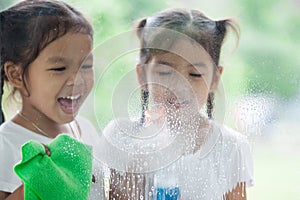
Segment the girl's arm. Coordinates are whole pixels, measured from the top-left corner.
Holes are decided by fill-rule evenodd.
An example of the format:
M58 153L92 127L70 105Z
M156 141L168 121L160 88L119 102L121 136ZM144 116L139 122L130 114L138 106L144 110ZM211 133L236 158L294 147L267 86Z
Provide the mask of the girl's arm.
M21 186L12 193L8 193L6 192L0 191L0 200L23 200L24 198L24 194L23 185Z
M5 200L5 199L10 193L5 192L1 191L0 192L0 200Z
M129 173L127 172L122 175L118 172L117 171L112 169L111 171L110 182L110 186L109 199L129 200L140 199L140 196L143 196L145 199L145 176L141 174L135 174Z
M244 200L248 199L246 197L246 183L244 182L240 183L238 183L236 187L237 188L235 188L230 192L228 192L225 196L224 200Z

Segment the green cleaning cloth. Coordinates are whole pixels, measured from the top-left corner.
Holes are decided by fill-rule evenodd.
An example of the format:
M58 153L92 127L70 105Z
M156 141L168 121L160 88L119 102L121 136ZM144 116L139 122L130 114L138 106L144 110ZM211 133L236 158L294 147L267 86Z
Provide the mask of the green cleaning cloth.
M84 200L88 198L90 187L92 180L92 147L82 143L65 134L59 134L51 143L46 146L38 142L32 140L26 143L22 147L22 160L14 168L15 172L24 183L24 200Z

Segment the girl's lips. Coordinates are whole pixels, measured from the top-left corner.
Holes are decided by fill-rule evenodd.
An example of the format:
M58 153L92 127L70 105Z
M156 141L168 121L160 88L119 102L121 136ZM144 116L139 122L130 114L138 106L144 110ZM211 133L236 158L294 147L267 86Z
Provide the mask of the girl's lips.
M74 96L59 97L58 100L57 100L63 112L69 115L74 114L79 110L81 103L82 95L72 95Z

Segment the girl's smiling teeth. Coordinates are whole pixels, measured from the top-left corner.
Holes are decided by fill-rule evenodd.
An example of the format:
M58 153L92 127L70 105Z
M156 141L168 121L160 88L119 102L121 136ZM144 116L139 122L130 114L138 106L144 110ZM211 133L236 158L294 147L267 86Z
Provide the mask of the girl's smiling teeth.
M80 106L81 102L80 100L82 96L82 94L78 94L76 95L61 97L58 98L58 102L62 110L67 114L75 114L78 110Z
M76 100L80 98L81 96L81 94L77 94L79 95L70 96L62 97L63 98L72 100Z

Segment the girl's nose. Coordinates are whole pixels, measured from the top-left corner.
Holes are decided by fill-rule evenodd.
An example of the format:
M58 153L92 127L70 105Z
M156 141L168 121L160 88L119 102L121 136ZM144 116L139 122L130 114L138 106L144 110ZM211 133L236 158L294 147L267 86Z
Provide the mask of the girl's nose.
M80 85L84 84L84 80L82 75L80 71L80 70L76 72L71 75L68 80L67 83L68 86L79 85Z

